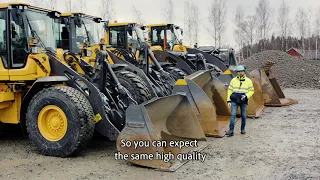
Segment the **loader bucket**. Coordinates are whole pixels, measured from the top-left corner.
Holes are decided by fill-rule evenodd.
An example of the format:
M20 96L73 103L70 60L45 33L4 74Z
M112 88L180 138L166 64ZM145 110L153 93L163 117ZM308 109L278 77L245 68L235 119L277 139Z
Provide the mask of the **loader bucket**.
M203 129L207 137L208 136L219 137L223 137L227 131L229 127L229 120L231 115L231 111L227 104L226 100L227 96L227 87L218 79L212 75L212 69L207 71L199 71L188 76L183 80L178 80L173 90L174 93L181 93L185 92L191 103ZM250 117L260 117L263 112L264 108L262 100L262 95L257 93L256 97L250 98L248 107L247 108L247 115ZM240 115L240 107L237 114Z
M183 79L178 80L176 84L173 89L173 93L186 93L189 100L197 117L206 136L221 137L225 135L229 128L229 120L231 113L224 99L228 96L223 97L220 92L216 90L217 86L216 81L214 81L215 77L211 76L212 69L208 71L199 71L192 74ZM224 89L223 84L217 84L222 86Z
M262 94L264 102L264 105L269 106L279 107L280 106L288 106L297 103L297 101L293 99L287 98L285 96L278 83L271 70L271 67L275 64L272 62L268 61L268 62L261 67L261 68L253 70L250 74L251 76L256 78L259 82L262 90Z
M149 101L142 104L129 106L126 112L126 125L118 137L117 142L117 148L120 153L129 155L128 161L141 166L154 168L165 171L174 171L183 165L187 161L181 162L176 159L178 153L187 153L191 151L202 151L206 146L206 138L199 122L193 112L190 104L186 96L179 94L158 98L154 98ZM170 147L170 141L193 142L197 141L197 147ZM152 154L154 158L150 159L131 159L130 156L136 156L138 153L140 156ZM160 158L162 153L165 154L173 153L174 159L171 157L170 161L165 161L169 159ZM122 143L124 140L132 142L132 147L122 147ZM135 148L134 141L139 142L144 142L146 146ZM156 146L159 142L162 146Z

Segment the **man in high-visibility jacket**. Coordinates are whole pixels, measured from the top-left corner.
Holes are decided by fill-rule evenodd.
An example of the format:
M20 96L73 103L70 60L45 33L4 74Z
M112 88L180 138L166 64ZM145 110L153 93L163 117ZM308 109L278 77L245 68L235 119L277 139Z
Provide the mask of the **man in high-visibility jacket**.
M246 109L248 102L249 98L251 98L254 93L254 89L252 81L245 75L245 70L244 66L240 65L236 67L237 76L232 79L229 85L227 98L228 106L231 107L230 127L227 136L230 137L234 135L234 128L237 111L238 107L240 106L242 120L241 123L241 134L245 134L246 116Z

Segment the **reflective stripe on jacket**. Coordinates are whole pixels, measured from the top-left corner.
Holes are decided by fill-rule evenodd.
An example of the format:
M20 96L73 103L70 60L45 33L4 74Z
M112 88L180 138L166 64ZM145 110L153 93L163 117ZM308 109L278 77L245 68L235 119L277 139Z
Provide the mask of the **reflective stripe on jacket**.
M231 94L234 93L245 93L248 99L254 94L254 89L253 84L251 80L252 79L250 79L244 75L243 77L236 76L236 77L232 79L229 85L228 90L227 101L231 101L230 98Z

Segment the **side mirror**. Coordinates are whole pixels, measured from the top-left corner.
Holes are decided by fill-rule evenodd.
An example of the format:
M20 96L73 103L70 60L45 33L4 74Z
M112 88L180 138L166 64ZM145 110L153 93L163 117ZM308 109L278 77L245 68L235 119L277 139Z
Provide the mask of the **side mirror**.
M105 21L104 23L104 27L105 31L108 31L108 27L109 21Z
M79 16L75 16L74 20L76 27L77 25L80 29L82 24L81 23L81 18Z
M64 18L64 22L66 27L69 32L70 30L70 22L68 18Z
M17 32L16 34L17 24L13 21L10 22L11 28L11 34L13 39L17 37L16 36Z

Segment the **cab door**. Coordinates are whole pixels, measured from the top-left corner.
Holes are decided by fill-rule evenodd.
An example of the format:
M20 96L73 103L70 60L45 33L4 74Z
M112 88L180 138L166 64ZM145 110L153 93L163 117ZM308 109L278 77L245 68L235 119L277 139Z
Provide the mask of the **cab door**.
M10 54L10 68L9 73L10 81L18 81L37 80L37 64L32 58L28 58L29 54L28 39L28 35L27 31L29 27L25 21L22 10L16 8L12 8L9 12L9 25L10 33L9 35L10 39L8 39L10 46L8 46Z
M0 81L4 81L9 80L9 73L8 68L9 70L8 53L8 46L7 33L6 28L7 30L7 9L0 9Z

